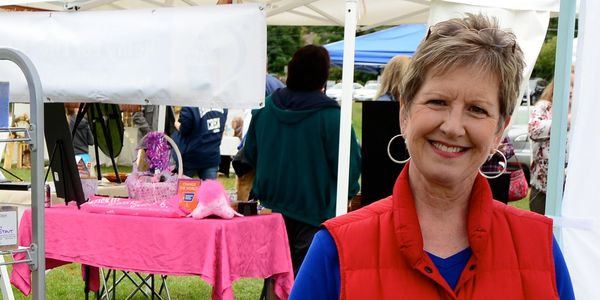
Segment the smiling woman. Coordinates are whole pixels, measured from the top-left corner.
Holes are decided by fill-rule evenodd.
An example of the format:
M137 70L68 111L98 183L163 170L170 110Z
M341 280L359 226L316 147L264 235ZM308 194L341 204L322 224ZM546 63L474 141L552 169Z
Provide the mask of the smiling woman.
M573 299L573 292L568 272L560 250L552 235L552 221L544 216L516 209L494 200L488 182L479 172L480 167L499 145L503 130L508 124L517 99L524 65L522 52L512 33L499 29L496 20L480 15L467 14L465 18L448 20L431 27L426 39L419 46L403 79L400 101L400 125L411 159L397 179L391 196L364 208L325 222L325 229L317 233L292 290L291 299L435 299L448 298L473 299L496 298L500 291L504 299Z
M500 110L498 100L498 82L492 74L470 67L459 67L443 74L428 73L423 85L408 108L402 104L400 113L401 129L405 137L412 161L414 180L423 178L436 184L450 188L457 193L470 191L478 170L499 143L502 133L498 128L500 117ZM472 87L471 82L481 83ZM421 177L422 172L427 172L427 176Z

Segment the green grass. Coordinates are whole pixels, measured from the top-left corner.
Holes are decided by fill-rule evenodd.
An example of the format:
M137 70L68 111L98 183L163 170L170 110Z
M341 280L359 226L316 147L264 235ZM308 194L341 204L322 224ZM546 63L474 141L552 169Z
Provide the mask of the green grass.
M46 299L84 299L84 283L81 276L81 266L78 264L70 264L50 270L46 275ZM167 281L167 285L172 299L211 299L211 287L198 276L168 276ZM262 288L263 279L246 278L235 281L233 287L235 299L258 299ZM133 285L129 280L126 279L118 285L116 292L116 299L124 299L135 289ZM13 287L13 291L16 300L25 299L31 299L31 296L24 296L20 291ZM146 299L139 291L132 299ZM157 287L160 283L159 276L155 276L155 283ZM123 273L118 271L117 278ZM163 291L162 296L166 295Z
M363 103L354 101L353 103L352 112L352 124L358 139L360 145L361 143L362 145L362 104Z

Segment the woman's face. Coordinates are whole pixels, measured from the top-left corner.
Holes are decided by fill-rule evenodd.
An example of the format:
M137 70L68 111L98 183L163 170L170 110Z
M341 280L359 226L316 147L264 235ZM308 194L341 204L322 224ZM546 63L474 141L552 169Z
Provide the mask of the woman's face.
M424 179L438 184L450 186L476 176L479 168L499 144L503 130L497 130L500 117L499 88L498 82L494 76L472 67L461 67L433 76L432 72L428 73L421 88L406 111L407 107L401 107L400 116L401 127L404 134L411 157L411 175L422 175ZM510 120L505 120L504 128Z

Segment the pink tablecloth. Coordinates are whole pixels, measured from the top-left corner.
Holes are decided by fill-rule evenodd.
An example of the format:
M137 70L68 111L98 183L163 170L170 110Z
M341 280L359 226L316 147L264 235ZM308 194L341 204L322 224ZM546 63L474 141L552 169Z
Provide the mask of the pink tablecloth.
M282 299L287 299L293 283L293 274L284 222L280 214L235 218L230 220L214 219L197 220L189 218L163 218L86 213L73 207L53 207L46 210L46 255L48 267L59 265L63 262L75 262L97 267L139 272L169 275L197 275L213 286L213 299L233 299L232 282L240 277L273 278L276 294ZM27 295L31 289L31 273L27 264L14 265L10 281ZM31 242L31 212L28 208L24 213L19 229L19 244L28 247ZM90 287L94 290L97 286L99 280L97 272L93 272Z

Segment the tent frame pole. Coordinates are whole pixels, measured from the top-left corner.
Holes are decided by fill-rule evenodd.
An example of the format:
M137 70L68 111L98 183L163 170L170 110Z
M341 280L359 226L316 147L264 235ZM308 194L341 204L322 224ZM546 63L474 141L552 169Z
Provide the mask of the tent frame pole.
M342 215L347 213L348 207L349 165L350 157L349 153L350 149L352 106L354 75L354 65L355 41L357 22L357 0L346 0L346 6L344 40L343 65L342 76L342 97L340 121L338 168L337 172L338 176L337 185L336 216Z
M570 76L571 70L576 8L576 1L560 1L560 7L556 59L554 81L554 99L552 107L552 117L550 141L549 159L547 184L546 207L545 214L552 217L560 217L562 204L563 192L563 186L565 175L565 164L567 136L567 128L569 109ZM561 243L561 235L560 228L554 227L554 234L559 243Z

